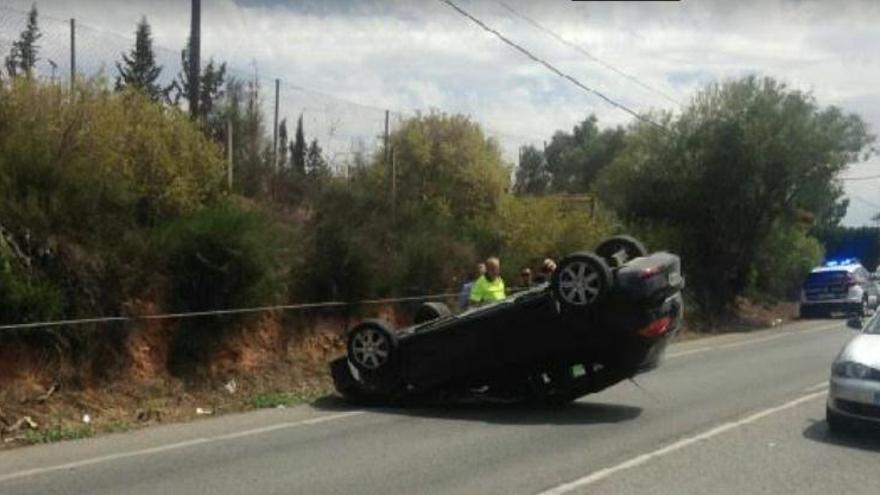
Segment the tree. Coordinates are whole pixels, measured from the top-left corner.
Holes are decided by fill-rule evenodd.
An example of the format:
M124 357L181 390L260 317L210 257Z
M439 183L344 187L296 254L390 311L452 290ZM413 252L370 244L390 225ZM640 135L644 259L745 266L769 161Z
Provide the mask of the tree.
M288 135L286 119L282 119L279 125L278 138L278 151L277 166L279 170L284 170L287 165Z
M812 95L791 89L773 79L752 77L706 86L678 118L667 113L654 116L666 129L640 123L631 126L624 147L612 165L604 170L595 187L596 194L628 219L670 225L677 230L683 257L696 300L709 316L732 307L736 297L749 287L756 259L773 231L797 224L804 210L818 218L828 203L819 199L837 194L836 175L865 154L874 139L862 118L833 107L821 108Z
M550 188L556 192L582 193L588 191L592 182L600 171L611 163L623 147L625 129L619 128L600 130L597 124L598 120L594 115L590 116L574 127L571 133L560 131L555 133L546 149L546 169L550 176Z
M316 180L322 180L330 177L331 173L328 165L323 157L322 150L318 143L317 139L313 139L308 147L306 159L306 171L308 176Z
M304 135L303 126L303 117L301 113L297 121L297 126L294 140L290 144L290 155L291 167L294 173L301 176L306 174L306 160L307 146Z
M204 123L208 123L216 104L223 96L223 92L226 75L226 63L216 64L212 57L204 68L200 77L198 94L199 99L197 110L196 119ZM169 94L173 89L174 93L173 99L169 98L170 102L176 105L182 100L190 101L191 90L190 76L191 72L190 41L181 52L181 70L168 89Z
M497 209L501 197L509 187L509 170L502 161L499 147L496 141L485 136L480 126L461 115L450 115L443 113L433 113L406 120L401 127L390 136L390 142L395 152L397 174L396 185L398 203L402 205L409 203L440 212L447 212L460 221L494 213ZM386 191L390 191L390 180L387 167L382 169L385 174Z
M19 34L19 39L13 42L9 54L5 60L5 66L10 77L15 77L22 73L27 77L31 77L38 58L39 46L36 44L38 39L42 36L38 26L38 12L35 4L33 4L28 14L26 28Z
M151 28L144 16L137 25L135 45L129 54L122 54L122 63L117 62L116 66L119 73L116 82L116 89L121 90L127 88L131 88L142 92L153 101L159 101L167 92L156 83L163 67L156 65L152 45Z
M232 77L227 80L223 94L217 105L210 122L217 122L220 135L225 141L226 135L226 123L230 123L233 130L233 147L232 151L234 168L235 185L237 192L250 197L260 197L266 192L268 176L272 173L271 160L271 143L265 137L265 119L262 111L258 84L256 80L244 81Z
M517 194L538 195L545 193L548 189L551 177L547 169L547 163L543 152L530 145L522 148L520 163L516 172L514 190Z

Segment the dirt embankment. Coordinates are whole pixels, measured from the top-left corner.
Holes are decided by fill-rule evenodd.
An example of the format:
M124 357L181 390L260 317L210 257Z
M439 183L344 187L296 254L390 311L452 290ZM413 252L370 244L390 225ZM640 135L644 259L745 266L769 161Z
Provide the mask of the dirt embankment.
M196 322L148 320L126 325L111 325L95 328L69 328L58 331L36 330L0 334L0 448L86 436L164 422L185 421L198 417L264 407L282 407L329 393L331 387L326 364L334 357L344 353L344 332L360 319L378 317L400 326L408 325L419 303L401 305L372 306L342 311L335 309L267 313L232 322L206 318ZM793 318L797 309L791 304L758 304L742 300L735 318L709 328L692 319L679 337L682 341L711 333L752 330L778 325ZM129 308L133 314L158 314L162 309L148 303L138 303Z
M200 321L141 320L128 325L108 325L96 328L68 328L57 331L32 330L0 335L0 448L32 443L85 436L104 431L119 431L151 423L187 420L198 416L290 404L327 392L330 386L325 363L344 352L345 330L362 318L379 317L403 326L408 324L415 307L410 304L363 307L342 312L337 309L266 313L232 322L221 322L207 318ZM134 310L141 314L159 313L160 308L142 302Z

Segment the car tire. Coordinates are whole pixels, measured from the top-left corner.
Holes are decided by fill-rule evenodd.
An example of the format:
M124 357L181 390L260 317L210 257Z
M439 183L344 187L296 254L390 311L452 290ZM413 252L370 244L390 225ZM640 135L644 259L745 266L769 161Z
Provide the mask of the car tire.
M816 311L812 308L805 307L801 306L799 309L799 313L800 319L807 320L816 318Z
M570 255L561 260L551 279L551 290L554 297L563 307L575 309L585 309L590 307L603 297L612 284L612 274L605 260L596 254L589 252L578 252Z
M419 324L438 319L447 317L453 314L446 304L439 302L426 302L419 306L414 317L414 323Z
M388 324L380 320L365 320L352 328L348 333L347 346L348 358L362 376L374 385L396 374L398 344L396 336Z
M833 434L845 434L851 430L851 425L846 418L833 411L826 405L826 421L829 432Z
M352 374L350 367L350 363L346 357L342 357L331 362L330 369L335 388L345 401L355 405L366 406L373 406L382 405L386 402L383 396L373 393L363 387Z
M596 248L595 253L599 256L603 258L610 267L614 268L618 267L635 258L646 256L648 252L644 245L632 236L621 235L612 237L604 241Z

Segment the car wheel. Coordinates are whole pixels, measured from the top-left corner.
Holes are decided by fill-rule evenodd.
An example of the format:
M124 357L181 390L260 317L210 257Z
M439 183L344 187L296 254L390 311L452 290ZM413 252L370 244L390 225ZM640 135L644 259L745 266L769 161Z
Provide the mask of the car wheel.
M801 306L799 311L800 319L812 319L816 318L816 311L811 308Z
M439 302L426 302L421 305L417 311L414 318L414 323L419 324L441 318L447 317L453 314L446 304Z
M605 261L594 253L586 252L580 252L568 256L560 262L551 279L551 290L555 298L564 306L574 308L587 308L591 306L603 296L612 283L611 271Z
M333 361L330 366L332 378L336 389L343 399L350 403L365 406L370 406L381 405L385 403L384 397L380 395L372 393L363 387L352 374L351 366L347 358L343 357Z
M612 267L618 267L624 264L628 261L638 257L646 256L648 252L644 245L633 237L623 235L609 238L601 243L595 250L596 254L606 260L607 264Z
M366 320L351 329L348 336L347 348L349 360L362 375L376 377L392 372L397 359L397 338L387 324L379 320Z

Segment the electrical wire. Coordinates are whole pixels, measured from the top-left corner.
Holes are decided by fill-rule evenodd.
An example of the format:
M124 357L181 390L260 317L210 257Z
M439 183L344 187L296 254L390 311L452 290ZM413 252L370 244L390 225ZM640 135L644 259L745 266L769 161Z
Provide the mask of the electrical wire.
M598 58L579 45L568 40L562 36L531 18L519 12L500 0L496 0L496 3L516 17L517 17L537 29L552 37L561 43L569 47L585 56L591 60L625 78L645 89L654 93L679 106L684 106L683 102L671 96L665 92L642 81L638 78Z
M162 320L195 318L199 317L254 313L284 310L293 310L350 307L361 305L387 304L411 301L445 299L456 297L458 293L446 293L429 295L395 298L365 300L353 302L344 302L338 301L282 305L263 306L259 307L212 310L190 312L100 317L49 321L0 325L0 330L8 330L46 328L81 325L99 323L126 322L142 320Z
M615 107L627 113L641 121L664 131L669 132L667 128L660 124L655 122L600 92L587 86L572 76L562 71L545 60L535 55L527 49L509 39L493 28L489 26L460 7L450 0L437 0L446 4L460 14L473 22L486 31L494 35L505 43L526 56L535 62L540 64L560 77L567 80L582 90L598 97L610 105Z

